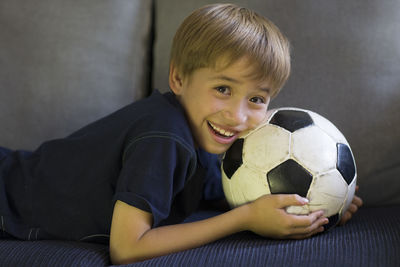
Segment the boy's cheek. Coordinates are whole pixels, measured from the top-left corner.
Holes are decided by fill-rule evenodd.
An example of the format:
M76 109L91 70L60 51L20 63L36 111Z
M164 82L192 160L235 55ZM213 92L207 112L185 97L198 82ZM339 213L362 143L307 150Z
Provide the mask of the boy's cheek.
M272 112L269 111L265 112L265 111L261 114L260 114L254 122L254 123L251 127L251 129L254 129L268 122L269 117L271 116Z
M243 138L244 137L254 129L250 129L248 130L243 131L239 134L238 138Z
M267 122L267 121L271 116L276 109L271 109L267 110L265 118L265 122Z
M268 110L264 117L263 118L260 123L260 125L263 124L267 123L270 116L271 116L272 112L273 111Z
M240 131L239 138L241 138L245 136L252 131L261 125L267 123L269 116L268 116L264 114L264 115L259 118L259 119L254 121L251 125L249 125L248 129L241 132Z

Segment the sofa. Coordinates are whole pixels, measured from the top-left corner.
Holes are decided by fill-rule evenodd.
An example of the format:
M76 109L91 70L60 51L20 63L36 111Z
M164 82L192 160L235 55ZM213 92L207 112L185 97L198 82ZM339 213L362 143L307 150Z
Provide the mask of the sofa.
M238 233L201 247L132 264L126 266L388 266L400 266L400 156L400 57L400 2L393 0L341 0L323 1L301 0L232 0L231 2L254 9L274 21L290 40L292 47L292 75L279 96L271 102L272 107L292 106L312 110L331 120L344 134L352 147L357 166L359 190L357 194L363 199L364 205L347 224L305 240L275 240L261 237L249 232ZM196 8L213 2L206 0L85 0L77 1L48 0L1 0L0 8L0 145L14 149L32 150L45 140L61 137L86 124L131 102L149 95L154 88L164 92L168 90L168 62L170 45L174 33L183 18ZM0 240L0 266L110 266L107 243L91 243L56 240L24 241L9 238ZM202 207L186 220L193 221L216 215L221 211Z

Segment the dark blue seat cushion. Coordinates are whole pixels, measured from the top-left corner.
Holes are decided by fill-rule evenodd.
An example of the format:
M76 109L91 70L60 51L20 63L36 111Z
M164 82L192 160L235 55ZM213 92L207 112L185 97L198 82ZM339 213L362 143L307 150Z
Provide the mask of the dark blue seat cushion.
M233 235L202 247L154 259L137 264L137 266L239 266L247 267L264 266L382 266L400 266L400 206L391 206L393 207L363 208L346 225L334 228L328 232L305 240L273 240L263 238L249 232L245 232ZM196 213L196 219L203 217L211 212Z
M362 208L350 222L342 227L337 227L326 233L304 240L273 240L263 238L249 232L238 233L199 248L181 252L130 265L129 266L265 266L400 266L400 206L390 206L375 208ZM38 241L34 242L10 240L0 240L0 266L104 266L109 264L108 247L104 245L74 242L52 241ZM196 220L219 214L216 211L199 211L188 220Z
M35 266L104 266L109 265L108 247L104 245L79 242L55 241L30 241L8 240L0 240L0 266L20 266L22 267Z

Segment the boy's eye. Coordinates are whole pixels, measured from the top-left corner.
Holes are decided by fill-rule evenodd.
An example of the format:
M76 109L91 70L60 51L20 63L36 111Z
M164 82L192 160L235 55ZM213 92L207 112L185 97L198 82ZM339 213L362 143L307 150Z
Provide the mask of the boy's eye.
M266 103L265 99L262 97L252 97L249 101L256 104L262 104Z
M218 86L220 87L216 87L215 90L222 94L227 95L231 94L230 93L230 88L225 86Z

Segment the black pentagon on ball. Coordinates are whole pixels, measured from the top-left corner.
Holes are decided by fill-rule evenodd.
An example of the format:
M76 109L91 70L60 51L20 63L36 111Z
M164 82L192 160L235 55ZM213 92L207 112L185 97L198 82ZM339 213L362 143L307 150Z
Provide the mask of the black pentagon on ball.
M271 193L274 194L297 194L303 197L306 197L313 178L312 174L310 173L304 168L295 161L291 159L289 159L276 167L267 173L267 178Z
M324 229L324 231L328 231L329 230L336 226L339 222L340 217L339 214L334 214L336 215L333 215L329 217L328 218L329 221L328 224L323 225Z
M242 164L243 162L242 157L242 153L244 140L245 139L241 138L236 140L235 141L227 151L226 151L223 162L223 169L228 178L230 179L236 171Z
M313 125L314 122L308 113L303 111L295 110L280 110L274 114L270 121L270 124L276 125L285 129L291 132Z
M346 182L349 184L353 181L354 177L355 177L356 169L354 161L351 150L350 149L346 144L338 143L337 146L337 168Z

